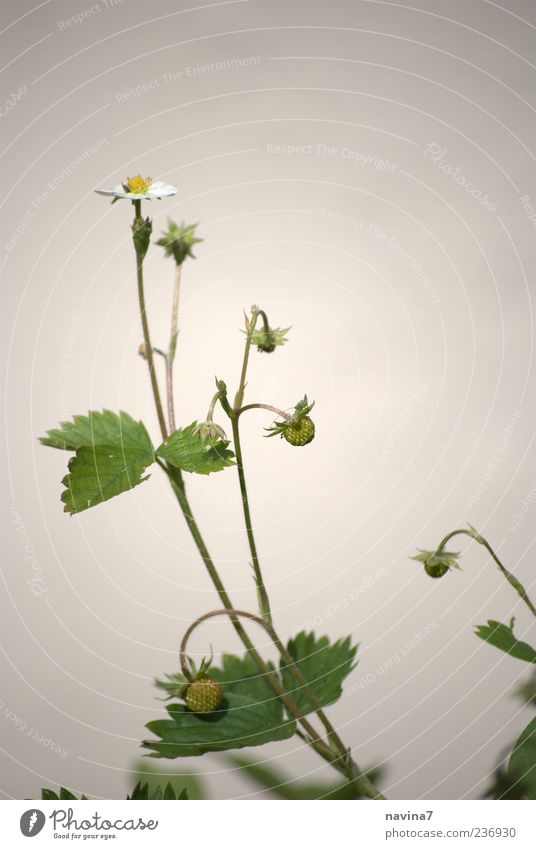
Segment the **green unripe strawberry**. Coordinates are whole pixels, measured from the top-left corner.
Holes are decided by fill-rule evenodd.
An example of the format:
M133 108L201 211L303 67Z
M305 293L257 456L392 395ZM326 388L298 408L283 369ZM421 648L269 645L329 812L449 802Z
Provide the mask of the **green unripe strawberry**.
M427 575L433 578L438 578L443 577L449 570L449 566L446 564L432 559L425 564L425 571Z
M185 700L186 704L190 710L196 713L209 713L215 710L220 703L223 697L223 693L220 684L213 678L209 676L203 676L188 684L185 695Z
M287 442L294 446L303 446L308 444L313 440L315 433L315 425L309 416L304 416L298 420L300 421L288 423L281 432Z

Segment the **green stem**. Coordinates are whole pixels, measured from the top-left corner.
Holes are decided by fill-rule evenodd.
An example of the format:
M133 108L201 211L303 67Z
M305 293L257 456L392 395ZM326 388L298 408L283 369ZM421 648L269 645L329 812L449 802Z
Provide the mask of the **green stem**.
M251 317L249 322L246 317L246 323L247 331L240 379L239 386L234 403L234 411L236 411L242 406L246 382L247 371L252 338L259 312L258 307L254 306L251 309Z
M264 582L260 565L253 528L244 469L240 437L238 416L234 412L231 420L233 436L233 441L236 457L240 489L247 537L250 550L261 615L267 623L272 623L271 612L268 594Z
M181 276L181 265L176 265L173 292L170 338L166 360L166 376L167 396L168 418L170 430L173 433L176 429L173 384L173 366L175 358L178 329L178 318L179 300Z
M158 461L169 479L185 518L190 531L224 607L223 612L228 615L239 637L261 671L268 679L274 690L301 723L311 738L323 743L318 734L308 721L302 717L296 705L279 683L259 654L244 628L238 617L242 615L252 619L259 619L252 614L235 610L225 588L218 571L209 553L191 510L185 491L184 484L180 470L173 469ZM199 622L216 614L212 612L201 617L186 631L186 639ZM221 611L216 611L219 616Z
M144 257L136 250L136 257L137 279L139 306L144 339L146 357L148 365L155 404L162 437L165 440L168 434L160 394L154 362L153 349L151 343L146 309L144 288L143 271L143 261ZM141 220L141 200L134 201L135 211L134 226L137 220Z
M156 460L167 475L193 539L219 596L241 641L263 675L267 678L276 694L300 723L308 735L307 741L322 758L331 764L351 781L360 781L364 794L373 800L384 798L366 776L362 774L347 750L340 744L345 753L336 752L323 741L309 721L301 715L299 709L259 654L235 612L230 598L207 548L188 501L181 471ZM143 275L143 257L137 256L138 288L140 311L153 394L163 439L167 439L167 429L157 382L144 298ZM244 503L247 509L246 524L251 531L256 564L260 572L252 530L241 453L238 425L238 417L230 407L226 397L222 400L220 392L220 400L224 409L232 418L235 442L238 446L237 456L241 477L241 486ZM238 410L242 405L251 337L256 319L255 312L250 324L239 389L235 403ZM135 201L136 217L141 219L141 201ZM268 621L253 616L266 627L272 627L268 609ZM331 731L332 739L339 740ZM261 576L260 585L264 588ZM295 662L290 658L293 668ZM280 645L284 647L277 636Z
M532 614L536 617L536 609L524 587L521 583L502 563L487 540L480 535L476 530L459 529L455 529L445 536L441 541L435 553L440 553L444 548L450 539L458 535L465 535L469 537L485 547L506 579L515 590L530 610Z
M373 799L380 799L384 798L366 775L363 774L351 756L350 750L344 745L329 723L329 734L334 737L340 751L335 751L323 741L304 717L288 692L281 685L278 679L260 657L259 667L267 679L288 709L309 734L309 739L299 732L301 737L350 781L355 782L363 794ZM216 616L227 615L231 618L244 617L255 622L265 629L287 663L292 672L300 683L302 689L320 717L321 713L327 720L301 672L291 656L286 649L272 626L256 615L249 612L231 608L226 608L219 610L214 610L202 615L189 626L182 639L179 654L181 668L186 678L190 678L190 671L188 667L186 652L188 640L195 629L204 622Z

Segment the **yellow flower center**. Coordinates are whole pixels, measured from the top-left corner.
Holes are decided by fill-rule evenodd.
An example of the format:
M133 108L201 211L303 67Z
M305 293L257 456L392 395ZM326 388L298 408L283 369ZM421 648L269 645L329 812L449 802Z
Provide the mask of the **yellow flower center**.
M143 178L139 175L133 177L128 177L127 182L128 192L136 194L143 194L147 192L152 183L152 178Z

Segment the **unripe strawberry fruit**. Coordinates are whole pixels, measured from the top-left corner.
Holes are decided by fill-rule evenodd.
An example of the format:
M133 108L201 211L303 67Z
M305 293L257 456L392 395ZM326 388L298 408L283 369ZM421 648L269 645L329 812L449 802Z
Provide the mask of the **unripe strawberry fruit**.
M309 443L313 440L315 433L315 427L313 422L309 416L303 416L298 422L289 424L284 428L283 433L285 440L294 446L303 446Z
M209 676L203 676L189 684L186 690L185 699L186 704L190 710L196 713L208 713L214 711L220 703L223 697L223 693L219 683L213 678Z

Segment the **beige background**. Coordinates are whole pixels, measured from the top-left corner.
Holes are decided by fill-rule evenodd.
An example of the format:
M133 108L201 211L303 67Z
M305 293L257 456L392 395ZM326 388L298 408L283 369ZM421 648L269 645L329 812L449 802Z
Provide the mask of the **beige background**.
M136 355L140 337L129 230L132 208L92 193L139 172L178 185L177 197L147 207L158 235L167 217L201 222L198 259L185 270L177 367L178 419L183 425L206 413L215 373L233 386L239 376L242 308L258 301L277 325L293 325L288 346L271 356L253 356L247 398L290 407L306 392L316 403L317 440L303 452L262 436L271 415L251 414L242 429L261 557L281 633L288 634L309 623L336 639L350 631L361 643L360 662L330 715L363 764L385 763L384 789L392 798L477 798L498 758L534 714L511 696L526 669L475 639L473 625L516 615L518 634L534 641L527 613L476 544L464 549L464 571L432 583L409 558L417 546L432 547L446 531L469 520L486 535L529 587L534 581L534 410L529 389L533 359L532 289L535 231L520 198L536 205L533 141L536 10L530 0L435 0L418 3L231 0L227 2L4 2L2 69L4 350L6 365L5 492L2 734L4 798L38 795L40 786L62 784L93 796L124 796L145 722L163 714L150 679L176 667L178 640L189 620L215 605L215 595L159 471L134 491L70 520L58 502L67 455L40 447L35 439L59 421L92 408L126 409L157 433L145 365ZM255 605L235 472L188 480L192 503L237 606ZM155 345L167 341L172 266L153 248L147 260L148 299ZM214 798L258 798L259 792L218 756L187 761L205 775ZM297 740L248 751L293 775L328 776L329 770ZM195 651L237 649L233 632L225 622L213 622L198 634ZM440 165L457 168L481 195L471 195ZM306 152L274 152L277 146L305 145ZM46 748L49 737L66 755Z

